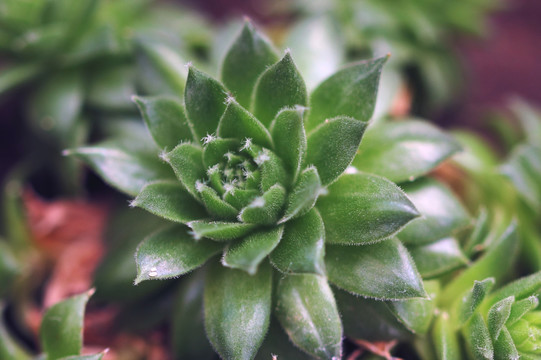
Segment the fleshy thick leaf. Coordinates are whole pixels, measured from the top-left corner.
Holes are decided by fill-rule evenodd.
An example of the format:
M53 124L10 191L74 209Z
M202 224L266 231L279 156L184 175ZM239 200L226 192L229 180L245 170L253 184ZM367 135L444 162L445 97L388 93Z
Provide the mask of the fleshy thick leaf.
M136 196L147 183L158 180L171 179L171 172L167 165L160 162L155 153L149 153L141 151L133 151L119 144L108 143L99 145L67 150L63 154L73 156L82 160L95 170L108 184L125 193L132 196Z
M458 302L457 308L458 324L461 325L465 324L471 317L485 298L492 288L494 286L495 282L493 278L487 278L487 279L480 281L475 280L473 288L464 295L459 303Z
M216 80L191 66L188 75L185 92L185 105L188 118L193 128L197 138L201 139L208 134L212 134L216 131L220 119L226 107L225 102L227 95L226 89Z
M392 311L403 324L414 333L419 334L426 334L428 331L431 324L436 306L436 297L439 290L439 283L435 281L430 282L425 282L424 285L430 299L417 299L397 301L387 302Z
M212 359L215 355L206 337L204 326L203 299L204 285L204 270L198 270L183 278L177 295L173 305L171 340L172 347L175 359Z
M325 275L325 266L324 261L325 249L324 244L325 232L323 222L318 211L314 208L305 215L297 219L287 222L282 239L274 251L270 255L271 262L277 269L284 273L312 273L321 275Z
M256 225L243 223L231 222L224 222L201 220L195 220L186 224L192 229L192 235L195 239L199 239L203 237L219 241L230 240L238 238L246 235L256 228Z
M301 165L306 155L307 143L303 122L303 115L305 110L302 107L294 110L290 109L286 109L279 112L272 124L272 136L274 143L275 152L283 161L285 166L292 176L292 180L295 181L300 170Z
M83 344L83 324L85 307L88 300L94 291L94 290L70 298L54 305L48 309L43 318L40 330L40 337L44 352L47 354L47 359L61 359L59 358L75 355L79 355Z
M240 221L247 223L265 225L271 225L277 222L282 212L285 201L286 191L283 186L276 184L259 197L255 198L250 204L241 210L238 217Z
M420 277L411 258L406 249L397 239L393 238L373 245L355 246L347 246L331 245L326 247L326 255L325 259L329 281L341 288L355 294L367 297L389 300L395 300L417 298L426 298L426 294Z
M228 51L222 64L221 77L224 84L233 94L242 106L249 107L251 103L252 95L255 84L258 78L263 71L277 61L278 57L271 45L260 33L256 31L251 23L246 21L239 35Z
M377 176L360 173L342 175L338 181L329 187L329 194L320 197L316 206L320 212L325 224L326 234L326 242L334 244L359 244L372 243L386 239L396 233L406 224L419 215L414 206L401 190L396 185L385 179Z
M498 339L502 330L510 315L513 303L515 302L515 296L511 296L500 301L490 308L487 318L487 323L488 327L491 337L494 342Z
M432 125L422 121L414 120L406 121L382 122L368 130L359 150L359 155L355 158L353 165L360 170L383 176L394 182L403 182L412 180L427 173L453 154L461 149L460 145L451 137Z
M204 239L196 241L189 234L189 229L184 226L174 226L159 231L147 237L137 248L136 255L137 270L138 274L135 280L135 285L145 280L174 278L184 274L204 264L208 259L221 251L224 246L220 243Z
M175 174L187 190L195 199L199 199L199 193L196 188L196 183L205 177L206 172L203 166L202 155L202 150L195 145L188 143L182 143L177 146L171 151L168 153L162 154L162 158L171 166Z
M462 357L456 332L450 322L448 313L443 312L435 321L432 339L435 345L437 355L439 360L461 360Z
M173 180L159 181L147 184L129 205L139 207L148 211L151 213L169 220L182 223L203 218L207 216L205 210L182 186L178 181Z
M342 339L342 327L333 293L325 278L314 274L302 274L297 275L290 275L280 279L277 290L277 303L276 314L282 326L293 343L305 351L318 359L340 358L342 353L341 345Z
M307 149L306 164L315 165L318 170L321 181L323 185L328 185L337 179L346 169L351 163L357 151L367 123L343 116L340 116L326 121L309 134L307 142Z
M226 250L222 259L222 263L227 267L240 269L245 271L252 275L256 274L258 265L264 260L267 255L271 253L281 240L283 232L283 225L266 230L260 230L234 242Z
M230 97L226 100L227 106L220 120L217 130L217 136L225 138L235 138L241 141L247 138L251 139L254 143L267 148L272 148L272 139L269 132L265 126L234 99Z
M321 181L320 180L317 169L314 167L309 167L302 171L297 182L289 194L287 201L287 206L280 222L285 222L291 219L301 217L313 208L322 189Z
M416 264L418 270L423 278L427 278L436 277L462 266L466 265L468 261L467 257L462 253L459 242L454 238L444 238L428 245L414 246L408 246L409 251Z
M215 138L210 141L205 145L203 153L203 160L206 167L209 168L216 164L224 161L224 157L226 153L236 151L240 146L240 142L236 139L227 139Z
M483 309L486 311L493 305L499 301L511 296L515 296L516 299L523 299L539 292L541 288L541 270L531 275L523 277L510 283L494 292L490 296L483 305Z
M273 152L263 149L259 153L254 160L260 165L261 175L260 187L261 191L266 191L276 184L280 184L284 186L287 184L289 179L282 160Z
M384 57L368 61L355 63L348 66L332 75L320 84L312 93L310 99L310 111L305 125L307 132L315 128L326 120L342 115L356 119L364 122L369 120L374 110L381 71L387 57Z
M403 243L419 245L427 244L452 235L457 231L465 227L471 222L467 212L453 193L441 183L433 179L423 178L411 184L404 184L402 187L417 209L423 216L407 225L398 236Z
M465 326L463 330L463 333L469 348L475 359L483 359L492 360L494 356L494 347L490 337L490 334L487 326L481 314L475 313L470 320Z
M271 310L272 274L270 266L266 263L261 266L255 275L250 275L243 271L225 268L220 264L214 264L208 273L204 294L205 326L208 338L217 352L223 359L240 360L249 360L254 358L263 340L268 329Z
M494 359L497 360L522 359L509 332L507 328L503 327L500 335L497 340L494 341L494 352L495 356ZM528 358L524 359L527 360Z
M283 330L277 320L273 317L271 320L269 331L255 359L258 360L268 360L275 356L279 359L311 360L313 360L313 358L296 347L292 344L287 335Z
M202 200L209 214L212 216L222 220L235 220L238 213L237 209L222 199L214 189L206 185L199 183L197 186L197 191L199 192L201 200Z
M164 97L139 97L135 96L131 99L136 103L151 134L158 147L171 150L181 142L199 140L194 138L182 106L180 103L172 98Z
M497 282L507 274L516 257L518 246L517 232L516 225L512 224L490 249L470 267L455 278L447 285L442 295L441 299L443 303L448 304L455 301L456 297L468 290L475 280L489 277L493 277Z
M522 318L525 314L534 309L539 305L539 300L537 296L533 295L529 297L522 300L516 301L512 306L508 320L506 322L506 326L510 326Z
M293 107L297 105L307 106L307 90L301 75L295 65L290 53L286 52L285 56L279 61L269 68L262 74L257 82L255 87L252 108L254 114L267 128L281 109L288 107Z

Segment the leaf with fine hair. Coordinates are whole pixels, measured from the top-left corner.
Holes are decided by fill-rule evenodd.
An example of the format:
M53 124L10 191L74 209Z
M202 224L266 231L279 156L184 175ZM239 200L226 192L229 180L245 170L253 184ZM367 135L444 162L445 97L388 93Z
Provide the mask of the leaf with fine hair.
M468 259L462 252L458 240L454 238L449 237L434 242L430 244L417 246L408 246L409 251L416 264L418 270L423 278L430 278L437 277L448 272L468 264Z
M257 227L256 225L243 223L203 220L197 220L186 223L191 229L192 234L195 239L199 239L203 237L219 241L225 241L235 239L244 236L248 234Z
M205 326L208 337L214 348L223 359L230 360L251 360L256 354L268 330L271 310L272 276L271 268L267 263L263 263L255 275L250 275L242 270L226 269L217 263L212 265L207 274L204 296Z
M189 272L202 265L210 258L222 250L223 244L205 239L196 241L189 234L189 229L185 226L176 225L161 230L148 236L138 247L136 252L137 276L135 280L135 285L145 280L174 278Z
M325 224L326 234L326 243L331 244L360 244L373 243L384 240L396 233L410 221L420 215L416 209L399 187L385 179L377 176L361 173L341 175L340 179L328 188L329 195L320 197L316 205L321 214Z
M296 274L286 276L280 279L277 288L277 305L276 314L282 326L289 336L290 340L301 349L318 359L340 358L342 354L341 344L342 340L342 326L333 293L325 278L314 274Z
M493 359L494 355L494 346L487 326L485 321L480 313L475 313L466 324L462 331L467 344L472 353L473 357L476 359Z
M286 109L279 112L272 124L271 133L275 147L275 152L284 162L287 169L291 174L292 180L295 181L300 170L303 161L306 155L307 144L306 136L303 124L303 115L305 110L301 107L296 109Z
M297 105L307 106L307 91L304 81L295 65L290 53L287 51L283 58L263 72L256 83L252 101L252 107L253 113L267 128L280 110Z
M325 260L329 281L341 288L357 295L379 299L390 300L395 300L417 298L426 298L426 294L420 277L411 258L406 249L397 239L393 238L373 245L354 246L332 245L327 246Z
M195 199L199 199L199 193L196 187L196 183L202 179L206 173L202 163L202 149L190 143L181 143L168 153L162 154L162 158L171 166L175 174L182 184Z
M286 190L280 184L276 184L259 197L255 198L252 202L242 209L238 215L239 221L246 223L265 225L269 225L276 224L282 211L285 202Z
M302 171L295 185L288 195L287 204L283 217L280 221L281 223L302 216L312 209L316 202L316 201L322 190L321 182L316 167L308 167Z

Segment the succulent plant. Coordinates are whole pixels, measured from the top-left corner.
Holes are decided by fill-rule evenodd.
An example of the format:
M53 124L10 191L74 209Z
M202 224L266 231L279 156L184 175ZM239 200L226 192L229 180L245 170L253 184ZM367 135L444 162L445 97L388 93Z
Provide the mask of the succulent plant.
M328 282L357 295L390 300L426 297L420 277L405 247L393 236L420 213L399 187L382 177L360 172L351 166L375 103L379 77L385 58L351 64L326 79L309 96L289 51L279 60L272 46L247 22L224 58L221 70L222 83L190 65L183 106L176 99L134 97L158 148L147 148L143 140L122 139L66 152L87 161L109 184L136 198L130 204L177 223L148 236L140 245L136 254L138 273L136 281L177 277L209 263L192 277L205 276L203 293L205 330L214 349L224 358L253 358L263 341L273 314L296 346L315 358L340 358L342 351L342 325L332 290Z

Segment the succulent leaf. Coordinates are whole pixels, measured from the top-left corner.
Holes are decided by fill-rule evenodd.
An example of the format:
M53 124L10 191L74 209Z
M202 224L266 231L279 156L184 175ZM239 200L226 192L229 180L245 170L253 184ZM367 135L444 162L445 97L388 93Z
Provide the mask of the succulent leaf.
M213 240L221 241L232 240L246 235L256 228L256 225L252 224L233 222L226 222L202 220L197 220L186 223L191 228L192 234L195 239L199 239L203 237L206 237Z
M315 166L318 170L321 181L323 185L328 185L335 181L347 168L351 163L357 151L367 123L343 116L327 120L308 134L306 163Z
M253 114L268 128L280 110L287 108L291 108L297 105L307 106L307 90L303 79L295 65L290 53L287 51L283 58L263 72L259 78L255 86L252 106Z
M286 190L279 184L275 184L259 197L255 198L251 203L242 209L238 215L239 220L245 223L268 225L276 224L282 212L285 202Z
M325 278L314 274L287 275L279 281L277 289L277 305L276 314L282 326L293 343L306 352L318 359L333 359L341 357L342 327L337 307L332 291Z
M302 171L295 185L288 196L286 209L280 222L285 222L291 219L297 218L304 215L314 207L318 197L322 191L321 181L320 180L317 169L314 167L308 167Z
M187 222L203 218L206 216L205 210L185 189L178 181L170 180L154 181L148 184L143 187L137 196L129 205L142 208L156 215L172 221L185 224Z
M459 325L465 324L473 315L482 302L488 294L492 288L495 282L494 278L487 278L487 279L480 281L475 280L473 288L464 295L458 305L457 313L458 317L458 321Z
M521 357L516 347L511 335L506 327L502 327L500 336L494 341L494 359L497 360L520 359L525 357Z
M266 256L270 254L280 241L283 233L283 225L266 230L257 231L230 244L224 253L222 260L222 264L227 267L241 269L253 276L257 271L258 265L264 260Z
M509 318L511 312L512 306L515 301L515 296L511 296L500 301L491 307L488 313L487 319L487 323L489 331L493 341L495 342L498 338L502 329Z
M387 121L379 123L368 130L359 150L359 154L352 164L360 170L385 177L394 182L400 182L411 181L427 173L462 148L452 137L427 122L416 120L407 120L394 122Z
M490 360L494 358L494 348L487 325L481 314L475 312L463 329L464 336L471 352L475 359L485 359Z
M418 211L402 191L396 185L385 179L377 176L360 173L354 174L345 174L336 182L328 188L329 195L320 197L316 205L321 214L325 224L326 234L326 242L330 244L359 244L372 243L386 239L396 233L410 221L419 215Z
M208 186L201 183L196 183L197 189L200 195L200 197L207 210L209 215L210 215L214 218L226 220L236 220L238 211L237 209L222 199L214 189Z
M173 226L159 231L148 236L137 248L136 255L137 270L138 274L135 280L135 285L145 280L174 278L184 274L202 265L210 258L221 251L224 246L220 243L204 239L197 241L192 238L189 234L189 229L185 226Z
M422 277L426 279L436 277L455 269L468 264L468 259L462 252L460 245L457 239L449 237L437 241L430 244L417 246L408 246L408 250L415 262L418 270Z
M268 67L274 64L279 59L271 45L259 32L258 33L250 22L246 21L239 35L233 44L229 49L223 61L221 72L221 77L223 82L242 106L248 109L251 104L253 89L260 74Z
M283 273L312 273L325 276L325 266L324 261L325 249L324 245L325 233L323 222L317 209L314 208L305 215L294 220L287 222L282 238L275 250L271 253L270 258L272 264Z
M359 246L329 245L326 249L326 255L325 260L329 281L341 288L357 295L379 299L394 300L417 298L426 298L426 294L420 277L411 258L406 249L397 239L393 238L376 244Z
M433 336L433 340L436 350L437 355L439 360L461 360L462 358L461 352L458 339L453 327L451 324L448 314L444 312L438 316L434 324Z
M264 338L269 326L271 307L272 277L271 268L264 262L255 275L251 275L241 270L225 269L219 264L213 264L207 274L204 295L205 327L209 339L215 349L223 359L249 360L254 358Z
M199 192L197 189L197 183L203 179L206 173L202 161L202 150L195 145L188 143L181 143L169 152L162 155L162 157L172 168L176 176L187 190L195 199L199 199Z
M305 110L301 107L296 109L286 109L279 112L272 124L272 136L275 147L275 153L283 160L284 164L291 175L294 182L299 172L304 159L306 155L307 144L306 135L303 124L303 115Z
M216 131L220 119L226 107L225 102L228 95L226 89L216 80L204 73L190 66L185 91L185 103L187 115L193 129L197 138L200 139L208 134L212 134Z
M539 305L539 301L536 295L532 295L527 298L517 301L515 301L512 305L509 317L506 322L506 325L509 326L513 325L517 321L522 318L525 314L535 309Z
M381 71L388 57L384 57L368 61L359 62L348 66L332 75L317 86L310 96L310 110L305 125L307 131L310 132L326 120L340 116L347 116L365 122L370 119L374 110Z
M162 97L141 97L135 96L131 99L136 103L149 130L156 144L162 149L167 149L171 150L181 142L198 140L193 137L192 131L185 115L184 109L180 103L172 98Z

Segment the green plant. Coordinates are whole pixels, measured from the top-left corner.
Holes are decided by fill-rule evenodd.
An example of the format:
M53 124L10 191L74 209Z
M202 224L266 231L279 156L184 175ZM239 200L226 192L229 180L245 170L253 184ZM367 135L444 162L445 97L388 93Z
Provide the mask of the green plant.
M63 359L68 360L101 360L107 350L95 355L81 355L83 344L83 324L85 308L88 300L94 291L92 290L85 293L69 298L50 307L44 314L40 330L40 341L43 352L38 359L49 360ZM15 340L10 335L4 325L3 320L0 320L0 355L2 359L21 360L32 359L31 355ZM3 313L3 306L0 306L0 312Z
M389 180L369 172L390 176L395 182L409 182L424 175L459 149L453 140L432 126L415 120L401 123L382 122L367 131L366 147L359 146L375 105L379 76L386 58L350 64L326 79L309 95L289 51L279 60L271 45L247 22L223 59L220 82L190 65L183 105L175 99L162 97L134 97L155 143L150 145L144 137L111 139L101 144L65 151L86 162L112 186L135 198L131 204L176 223L156 231L142 242L136 252L137 282L178 277L196 269L181 285L174 331L174 342L180 358L204 357L208 348L189 344L204 344L202 320L208 339L222 358L266 358L271 353L293 357L339 358L342 353L342 323L339 314L366 303L361 297L375 298L381 306L399 309L402 302L408 300L428 304L423 284L411 256L395 235L420 214L402 190ZM425 234L423 246L451 234L465 224L462 210L450 205L453 220L436 236L430 236L428 229L438 227L438 213L420 225ZM411 190L436 188L437 201L456 201L441 185L421 180ZM453 266L441 261L432 265L433 277L457 266L455 256ZM289 345L277 323L304 354ZM423 153L427 145L435 151L429 157ZM335 294L348 298L336 305ZM437 208L424 205L425 212ZM328 281L343 291L330 287ZM204 320L199 317L204 306Z

